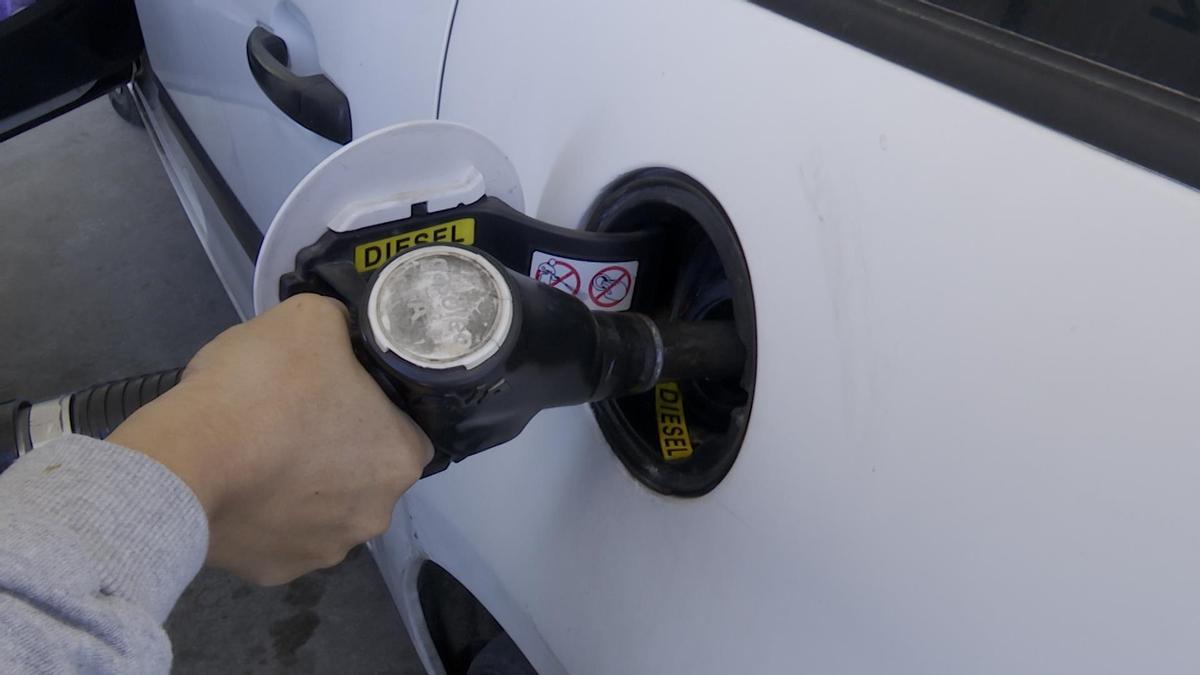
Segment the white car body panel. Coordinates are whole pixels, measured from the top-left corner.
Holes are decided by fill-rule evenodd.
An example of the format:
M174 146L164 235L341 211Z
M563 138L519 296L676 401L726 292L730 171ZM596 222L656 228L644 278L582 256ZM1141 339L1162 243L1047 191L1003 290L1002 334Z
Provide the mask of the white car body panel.
M586 407L546 411L516 440L417 484L398 506L392 529L372 547L429 671L441 672L416 601L416 571L426 557L444 566L483 602L542 673L683 672L958 673L1191 672L1200 667L1197 479L1200 475L1200 306L1200 193L752 5L714 0L602 3L462 2L455 15L440 105L441 117L479 130L507 153L519 172L527 212L549 222L575 227L602 188L634 168L665 165L689 173L718 197L737 229L752 272L758 317L758 380L750 428L740 458L719 488L699 499L665 498L637 484L611 452ZM295 139L306 132L247 90L234 95L194 94L181 109L258 223L331 148ZM242 146L219 132L238 105L251 109L290 176L257 184ZM319 39L320 64L351 98L358 137L360 113L397 123L350 84L357 50L375 46L355 36L334 64ZM393 84L383 69L360 66L366 89ZM331 18L298 1L319 35ZM163 82L187 80L183 65Z
M404 500L421 549L469 586L544 672L1183 672L1200 666L1197 571L1200 567L1197 414L1200 403L1200 193L767 12L742 3L678 1L655 4L460 3L449 50L441 117L473 126L507 151L521 176L528 212L558 225L576 225L599 190L625 172L644 166L672 166L693 175L719 198L736 226L751 268L758 314L759 372L751 426L740 458L724 483L703 499L659 497L634 481L606 446L588 409L545 411L519 439L418 484Z
M253 27L263 25L286 41L294 71L301 75L325 73L349 99L355 138L400 121L435 118L442 62L455 0L412 0L400 3L377 0L326 2L319 0L217 0L183 2L175 0L137 0L137 7L149 57L155 72L217 168L259 228L265 231L279 207L303 175L340 146L302 127L277 108L258 87L247 65L246 42Z

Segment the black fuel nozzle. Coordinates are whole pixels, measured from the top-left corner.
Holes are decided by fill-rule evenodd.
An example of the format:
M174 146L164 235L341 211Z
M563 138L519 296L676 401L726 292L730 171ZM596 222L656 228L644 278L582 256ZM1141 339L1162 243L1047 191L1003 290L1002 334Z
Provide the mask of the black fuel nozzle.
M515 438L539 410L597 401L648 390L661 380L718 379L740 374L746 354L731 322L712 321L659 324L643 314L593 311L575 297L512 271L477 249L455 245L431 245L408 250L373 274L356 312L362 343L380 382L431 438L438 453L425 475L444 469L448 464Z

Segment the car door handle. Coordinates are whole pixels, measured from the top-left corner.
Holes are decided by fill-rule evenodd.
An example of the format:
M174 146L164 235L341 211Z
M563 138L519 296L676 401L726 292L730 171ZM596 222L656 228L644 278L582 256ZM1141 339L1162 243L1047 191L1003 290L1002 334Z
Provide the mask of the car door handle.
M300 76L290 71L287 45L282 39L259 25L251 31L246 44L249 67L259 87L278 108L302 126L334 142L346 145L352 138L352 125L349 101L341 90L324 74Z

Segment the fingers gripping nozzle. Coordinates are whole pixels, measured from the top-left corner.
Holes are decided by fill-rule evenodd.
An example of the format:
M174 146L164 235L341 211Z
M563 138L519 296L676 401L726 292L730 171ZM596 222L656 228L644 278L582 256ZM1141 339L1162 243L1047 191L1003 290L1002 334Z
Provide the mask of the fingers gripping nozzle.
M658 323L643 314L592 311L577 298L508 269L478 249L456 245L431 245L408 250L377 271L369 281L359 307L357 328L369 367L392 396L429 434L439 455L425 473L433 473L458 460L516 437L540 409L590 402L645 391L663 379L720 378L738 374L746 356L731 322Z

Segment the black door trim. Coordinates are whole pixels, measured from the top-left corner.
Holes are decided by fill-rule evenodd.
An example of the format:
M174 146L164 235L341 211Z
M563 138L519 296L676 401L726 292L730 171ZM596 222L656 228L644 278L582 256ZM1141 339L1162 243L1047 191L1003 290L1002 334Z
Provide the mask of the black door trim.
M1200 188L1200 101L1141 79L918 0L755 0L755 4L1001 107L1196 188Z
M0 141L6 140L106 94L115 87L128 81L143 50L143 41L133 0L41 0L0 21L0 118L11 124L14 118L51 104L57 105L0 134Z
M349 143L353 138L351 109L346 95L323 73L300 76L291 71L288 48L284 40L261 26L256 26L247 37L246 49L249 68L260 89L275 106L303 127L327 139L343 145Z

